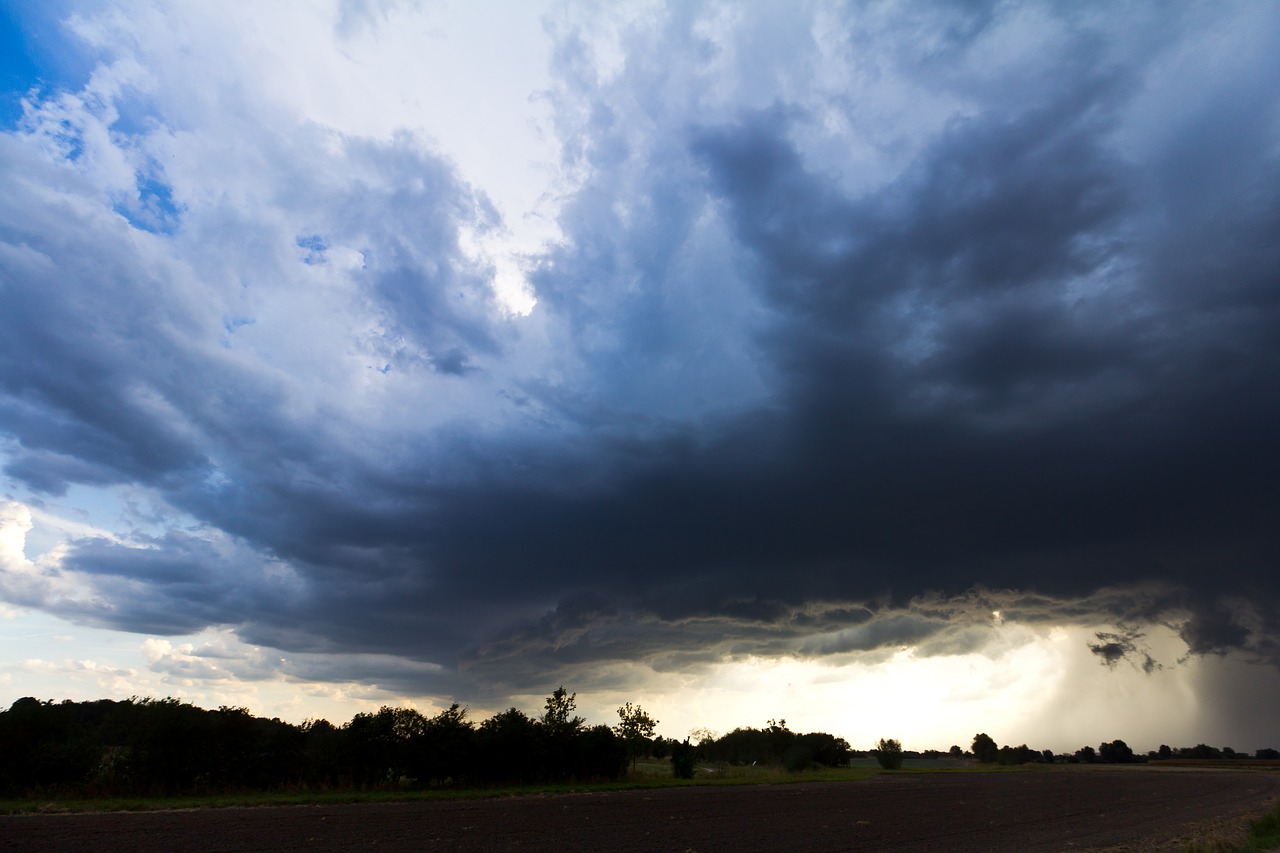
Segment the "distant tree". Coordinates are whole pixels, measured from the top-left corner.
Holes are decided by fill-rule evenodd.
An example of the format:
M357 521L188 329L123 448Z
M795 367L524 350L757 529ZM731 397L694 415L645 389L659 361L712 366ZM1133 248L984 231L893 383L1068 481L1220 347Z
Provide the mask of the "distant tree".
M972 751L976 759L981 763L995 763L998 759L999 748L995 741L985 733L979 733L974 736L972 744Z
M1080 763L1093 763L1098 759L1095 750L1090 746L1086 746L1076 751L1075 756Z
M1041 754L1043 763L1054 763L1054 755L1051 749L1044 749Z
M1171 759L1173 756L1173 750L1166 744L1161 744L1157 751L1157 757L1162 760Z
M1272 748L1265 748L1256 750L1255 755L1256 759L1280 760L1280 752Z
M1217 748L1201 743L1194 747L1179 749L1179 757L1195 759L1219 759L1223 757L1222 752Z
M1040 753L1024 744L1016 747L1006 746L1000 747L997 753L997 762L1004 766L1016 766L1041 761L1044 756Z
M694 744L699 746L714 742L717 738L716 733L708 728L704 727L697 727L689 731L689 738Z
M959 745L952 745L948 752L949 756L955 759L963 758L963 751Z
M1137 759L1132 749L1122 740L1116 740L1109 743L1105 742L1099 745L1098 756L1103 763L1133 763Z
M903 750L900 742L895 739L880 739L877 743L874 751L877 761L883 769L894 770L901 768L903 761Z
M1044 761L1044 753L1036 751L1024 743L1017 747L1002 747L996 754L996 761L1005 766L1017 766ZM1053 752L1043 751L1048 753L1048 760L1053 761Z
M616 710L621 722L613 729L624 742L633 768L635 768L638 757L648 749L658 721L652 718L639 706L629 702Z

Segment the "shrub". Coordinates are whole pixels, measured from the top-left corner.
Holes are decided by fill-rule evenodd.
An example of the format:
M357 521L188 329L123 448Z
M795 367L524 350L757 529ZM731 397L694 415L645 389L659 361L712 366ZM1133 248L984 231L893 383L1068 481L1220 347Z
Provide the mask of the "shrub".
M696 767L697 755L697 747L691 744L687 738L682 742L672 740L670 744L671 754L671 761L673 774L676 778L687 779L693 778Z

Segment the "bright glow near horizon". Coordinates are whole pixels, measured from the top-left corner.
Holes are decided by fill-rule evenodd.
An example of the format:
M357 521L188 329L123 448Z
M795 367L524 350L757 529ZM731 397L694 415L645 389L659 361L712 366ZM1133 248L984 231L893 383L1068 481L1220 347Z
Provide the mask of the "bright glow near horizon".
M1000 743L1066 752L1118 737L1144 753L1163 743L1182 747L1203 741L1249 751L1263 746L1267 731L1213 730L1197 714L1196 686L1207 670L1222 669L1222 661L1188 662L1154 677L1124 663L1114 670L1099 669L1086 648L1094 633L1085 628L1039 630L1010 624L1001 628L1000 649L979 654L920 657L909 647L881 655L878 660L838 663L811 660L752 658L715 665L694 676L645 672L643 689L621 691L576 691L580 712L591 723L616 724L616 708L628 701L641 704L659 721L658 734L680 739L701 728L721 735L737 727L764 727L769 719L785 720L792 731L825 731L846 738L857 749L868 749L881 737L896 737L910 750L968 748L974 734L986 731ZM229 632L212 630L184 637L143 637L73 625L51 617L7 607L0 614L0 636L13 659L28 653L34 656L0 666L0 695L57 700L173 696L203 707L246 706L255 714L297 723L323 717L337 724L385 705L414 707L430 716L445 706L364 682L312 681L296 674L306 670L306 657L241 644ZM533 716L541 712L543 699L558 685L549 685L544 693L513 696L516 706ZM1154 639L1162 651L1180 643L1168 629ZM472 707L476 721L505 709ZM1054 716L1051 710L1069 706L1068 715ZM256 671L250 680L242 676L250 663Z

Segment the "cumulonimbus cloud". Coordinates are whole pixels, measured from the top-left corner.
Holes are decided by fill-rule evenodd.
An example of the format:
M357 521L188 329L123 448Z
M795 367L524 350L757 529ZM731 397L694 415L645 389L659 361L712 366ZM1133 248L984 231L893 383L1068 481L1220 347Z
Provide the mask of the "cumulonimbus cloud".
M1107 13L923 9L923 34L855 9L805 9L772 30L773 9L678 5L620 31L606 50L571 12L555 20L550 104L563 147L559 242L523 259L537 304L527 317L504 310L492 287L494 265L465 246L505 226L492 203L424 133L353 137L251 91L259 69L237 50L198 112L180 107L191 73L172 52L115 34L95 75L79 90L34 94L21 125L0 135L0 412L7 476L34 495L61 495L74 485L145 489L155 508L130 541L72 540L54 571L92 594L25 600L79 620L158 634L230 625L249 643L395 655L496 685L607 659L686 665L736 653L838 655L907 642L943 652L980 646L986 611L968 606L976 590L998 590L1006 614L1023 591L1025 619L1177 621L1193 654L1240 650L1274 661L1274 517L1280 494L1274 439L1280 419L1276 227L1280 169L1274 150L1275 94L1255 86L1275 63L1272 10L1235 5L1214 24L1238 48L1228 57L1194 59L1200 13L1184 9L1152 31ZM1118 633L1093 649L1107 663L1139 651ZM137 18L148 26L179 25L177 11Z

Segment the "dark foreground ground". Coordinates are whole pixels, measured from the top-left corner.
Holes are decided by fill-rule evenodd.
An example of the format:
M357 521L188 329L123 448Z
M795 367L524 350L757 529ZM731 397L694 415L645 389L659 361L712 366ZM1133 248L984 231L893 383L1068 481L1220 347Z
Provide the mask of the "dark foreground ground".
M867 781L736 787L710 787L369 805L238 808L139 813L0 816L0 851L82 850L103 853L118 851L331 851L364 850L681 851L802 850L813 851L1075 851L1088 849L1177 850L1186 842L1264 811L1280 798L1280 773L1126 769L964 774L884 775Z

